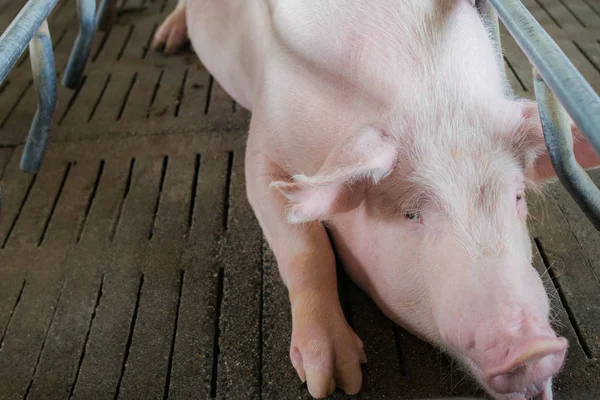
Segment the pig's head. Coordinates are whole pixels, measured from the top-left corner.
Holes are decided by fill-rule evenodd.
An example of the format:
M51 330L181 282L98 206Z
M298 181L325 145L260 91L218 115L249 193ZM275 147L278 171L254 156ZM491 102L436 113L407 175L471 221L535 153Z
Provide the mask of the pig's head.
M288 216L289 222L331 221L337 249L355 281L369 293L383 310L395 320L458 358L495 398L507 400L551 399L551 379L562 366L567 346L566 339L557 337L549 322L549 302L540 277L532 265L532 247L527 227L526 185L552 177L553 171L547 154L535 103L508 103L499 112L479 112L479 119L450 110L433 123L430 119L388 123L385 128L365 127L336 147L314 177L295 176L291 182L273 183L290 201ZM577 141L578 160L587 168L599 161L584 141Z

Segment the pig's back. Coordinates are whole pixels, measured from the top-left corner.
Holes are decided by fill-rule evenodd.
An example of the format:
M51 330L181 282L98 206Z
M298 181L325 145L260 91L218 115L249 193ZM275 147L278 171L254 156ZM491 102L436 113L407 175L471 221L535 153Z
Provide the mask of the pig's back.
M372 0L365 2L348 0L186 0L188 30L192 45L209 71L232 96L245 107L251 109L263 81L272 78L272 73L287 75L297 72L298 63L310 64L310 73L326 79L340 81L364 90L382 93L379 89L399 84L405 71L416 72L425 59L435 59L435 48L428 45L445 32L445 22L458 4L471 2L468 0ZM274 58L280 59L290 56L292 61L281 70L265 74L264 65Z
M326 75L331 80L340 81L347 85L357 86L361 90L381 93L383 88L390 88L399 84L406 86L423 67L431 63L437 56L436 45L445 32L449 16L463 0L372 0L365 2L350 0L272 0L273 5L272 11L273 31L278 43L287 52L304 61L314 74ZM383 96L382 101L392 101ZM409 71L413 77L405 76Z

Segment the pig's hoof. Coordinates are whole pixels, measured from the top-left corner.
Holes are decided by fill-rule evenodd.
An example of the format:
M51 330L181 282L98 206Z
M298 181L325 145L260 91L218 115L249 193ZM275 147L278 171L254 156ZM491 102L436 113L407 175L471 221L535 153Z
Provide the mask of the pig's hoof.
M292 339L290 354L291 361L301 380L306 383L311 396L315 398L323 398L333 393L338 386L347 394L352 395L360 391L362 384L362 373L360 364L367 361L362 342L349 326L341 312L323 312L321 316L315 315L314 308L311 312L293 312L294 316Z
M187 43L188 39L187 32L185 7L178 7L169 15L161 25L154 36L152 44L152 48L157 51L169 55L173 54Z

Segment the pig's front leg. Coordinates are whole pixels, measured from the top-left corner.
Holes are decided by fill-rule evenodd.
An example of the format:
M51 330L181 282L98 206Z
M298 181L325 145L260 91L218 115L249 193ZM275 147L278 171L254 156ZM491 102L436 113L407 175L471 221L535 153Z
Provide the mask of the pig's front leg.
M281 170L252 145L252 128L246 155L246 175L248 195L251 204L277 260L280 273L289 293L293 322L290 355L292 363L302 381L306 381L311 395L319 399L332 393L337 385L349 394L356 394L362 386L362 375L360 363L366 361L362 342L347 323L337 294L336 267L332 247L324 228L319 222L302 225L292 225L286 222L285 215L286 202L278 192L269 188L273 179L283 179Z
M157 51L162 51L166 56L174 53L182 47L186 42L188 38L186 18L186 0L179 0L176 7L163 22L156 32L153 39L152 48Z

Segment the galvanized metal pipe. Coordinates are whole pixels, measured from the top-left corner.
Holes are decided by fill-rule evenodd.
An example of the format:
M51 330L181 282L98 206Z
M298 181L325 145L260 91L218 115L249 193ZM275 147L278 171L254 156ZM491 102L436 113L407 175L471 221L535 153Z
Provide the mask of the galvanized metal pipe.
M534 68L534 87L543 130L544 138L549 151L550 159L560 181L593 224L600 231L600 191L584 170L576 161L573 150L573 138L569 116L549 87Z
M116 19L117 15L117 0L101 0L98 10L96 21L97 30L98 29L105 32L110 31Z
M34 116L22 156L20 165L22 170L29 173L38 173L45 153L52 124L52 118L56 107L57 99L56 76L52 42L47 23L45 20L29 45L30 51L30 56L34 85L38 99L38 107Z
M520 0L487 0L496 11L506 27L526 56L534 67L534 87L542 124L545 141L553 167L560 181L595 227L600 231L600 191L576 160L573 149L573 140L569 115L586 138L596 153L600 155L600 98L558 46L529 12ZM475 0L480 4L483 0Z
M96 0L77 0L77 10L79 18L80 29L68 61L63 77L63 85L69 89L73 89L77 88L81 81L86 63L90 53L93 38L95 31L95 14Z
M36 33L38 29L47 18L59 0L29 0L0 37L0 83L4 80L19 58L26 48L28 44Z
M495 9L503 23L550 89L556 96L583 134L588 140L597 154L600 155L600 98L558 46L519 0L488 0Z

